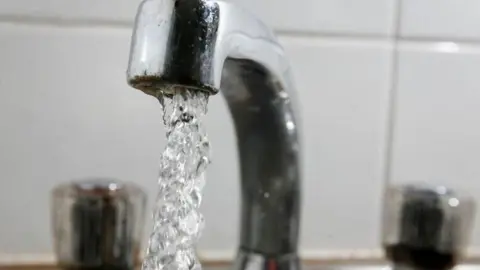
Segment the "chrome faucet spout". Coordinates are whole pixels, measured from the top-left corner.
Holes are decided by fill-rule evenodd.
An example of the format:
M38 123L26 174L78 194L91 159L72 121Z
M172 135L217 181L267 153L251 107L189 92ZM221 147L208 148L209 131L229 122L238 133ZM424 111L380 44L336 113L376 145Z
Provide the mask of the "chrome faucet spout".
M144 0L139 7L133 32L127 78L131 86L156 97L160 93L169 94L173 85L213 94L221 91L226 99L235 124L241 169L241 225L240 248L236 263L236 269L254 268L259 269L299 269L297 252L300 217L300 156L298 116L296 112L291 71L283 49L270 29L254 16L243 9L231 3L209 0Z

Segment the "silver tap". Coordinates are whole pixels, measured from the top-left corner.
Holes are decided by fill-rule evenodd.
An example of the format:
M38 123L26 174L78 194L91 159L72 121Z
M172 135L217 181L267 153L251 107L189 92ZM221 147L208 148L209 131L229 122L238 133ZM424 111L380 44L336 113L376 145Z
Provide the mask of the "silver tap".
M130 56L127 74L128 83L133 87L156 97L161 93L168 94L173 85L214 94L221 91L226 99L235 123L241 170L241 228L239 252L236 262L236 269L299 269L297 253L300 215L300 151L298 133L298 119L295 113L294 90L290 67L282 47L271 30L253 15L234 4L219 1L199 0L144 0L139 7L132 37Z
M86 179L58 185L54 188L51 195L51 209L53 236L55 249L59 266L65 269L103 269L134 270L137 262L143 228L146 199L146 194L141 188L133 184L111 179Z
M449 269L455 266L463 255L470 239L475 213L475 202L472 198L443 186L430 186L415 184L388 187L386 191L383 218L383 243L387 257L395 265L405 269Z

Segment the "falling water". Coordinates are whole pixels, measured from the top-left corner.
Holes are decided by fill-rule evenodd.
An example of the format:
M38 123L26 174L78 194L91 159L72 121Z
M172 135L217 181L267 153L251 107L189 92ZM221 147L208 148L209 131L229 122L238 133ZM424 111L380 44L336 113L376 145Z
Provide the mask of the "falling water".
M191 91L181 88L175 88L171 96L161 96L159 100L163 108L163 118L167 133L167 144L161 157L158 185L158 192L154 207L153 218L154 222L153 231L150 236L146 256L142 265L142 270L200 270L201 266L195 254L195 246L204 225L204 220L202 215L199 211L205 179L205 171L210 161L209 152L209 142L201 120L205 114L208 101L208 95L199 91Z

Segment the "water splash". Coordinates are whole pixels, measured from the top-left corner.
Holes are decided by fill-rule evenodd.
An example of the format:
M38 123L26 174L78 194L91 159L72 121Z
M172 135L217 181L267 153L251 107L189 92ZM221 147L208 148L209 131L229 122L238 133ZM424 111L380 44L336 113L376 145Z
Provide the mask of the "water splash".
M161 157L160 168L160 174L158 182L159 189L154 208L153 218L154 222L153 231L149 239L147 253L142 266L142 270L201 270L201 265L195 254L195 246L199 238L204 225L204 219L199 210L202 197L202 191L205 181L205 170L210 162L209 151L209 142L201 120L206 113L208 100L208 95L199 91L189 91L183 88L173 89L174 94L168 97L162 95L159 99L163 109L163 118L167 131L167 144Z

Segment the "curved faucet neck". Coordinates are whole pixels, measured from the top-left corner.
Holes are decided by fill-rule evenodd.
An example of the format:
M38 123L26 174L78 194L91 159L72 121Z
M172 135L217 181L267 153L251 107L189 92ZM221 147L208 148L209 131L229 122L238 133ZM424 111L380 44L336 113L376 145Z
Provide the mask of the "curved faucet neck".
M293 87L290 68L283 49L270 29L254 16L233 4L219 1L199 0L144 0L139 8L133 34L127 78L130 85L156 97L159 91L168 91L171 84L214 94L221 90L227 101L235 123L241 168L241 191L242 195L240 248L243 254L258 254L278 262L286 260L290 262L296 261L300 218L300 150L298 134L298 121L295 109ZM252 256L243 256L242 262L252 261Z

